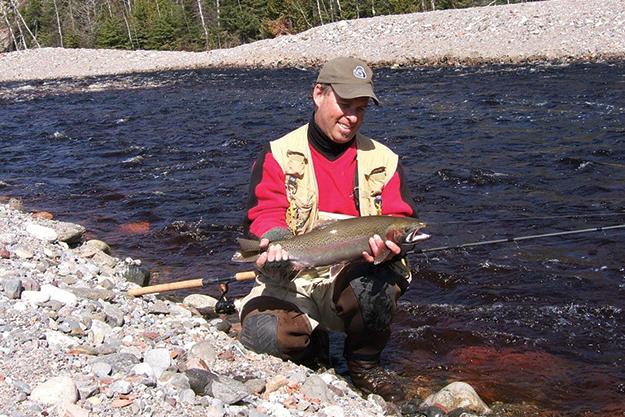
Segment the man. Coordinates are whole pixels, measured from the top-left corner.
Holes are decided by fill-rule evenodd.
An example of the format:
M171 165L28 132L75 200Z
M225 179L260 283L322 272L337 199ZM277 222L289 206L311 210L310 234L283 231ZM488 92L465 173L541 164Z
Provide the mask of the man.
M344 352L353 383L365 393L375 393L391 401L398 401L405 397L393 374L380 367L380 355L390 336L390 325L399 295L405 291L411 279L410 272L397 245L376 235L370 238L370 252L363 252L363 262L349 265L334 277L326 267L294 273L288 261L290 255L279 245L271 242L308 232L322 222L346 217L374 215L415 216L414 202L406 195L405 185L397 155L383 145L359 134L369 102L380 103L373 90L372 71L365 63L357 59L342 57L327 62L321 70L311 93L315 109L309 123L268 144L255 162L252 174L246 224L249 233L261 239L261 247L268 249L261 254L256 263L260 273L256 286L239 304L242 323L240 339L245 346L259 353L267 353L296 362L310 365L327 353L327 330L343 331L347 334ZM374 256L388 248L390 253L382 264L373 265Z

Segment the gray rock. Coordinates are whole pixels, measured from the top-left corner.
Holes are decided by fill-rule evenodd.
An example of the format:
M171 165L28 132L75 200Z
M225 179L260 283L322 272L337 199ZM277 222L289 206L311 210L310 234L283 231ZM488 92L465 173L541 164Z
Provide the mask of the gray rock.
M3 290L6 296L11 299L19 299L21 295L23 288L21 279L15 278L10 278L8 279L3 279L2 284Z
M301 390L304 394L310 398L315 399L319 399L323 403L327 403L332 402L334 397L333 393L329 390L327 385L323 379L319 375L314 374L308 377L302 386Z
M49 295L50 300L55 300L61 302L66 305L71 306L75 306L77 303L77 297L72 292L64 290L49 284L46 284L41 287L41 292Z
M116 394L120 394L124 395L129 394L132 390L132 385L131 383L127 381L122 379L123 380L118 380L112 383L110 387L111 391Z
M211 384L218 379L217 375L207 370L195 368L184 371L186 376L187 376L189 383L191 389L198 395L205 395L208 388L208 393L210 393Z
M79 298L93 300L98 300L111 301L115 297L115 293L109 290L103 289L98 289L79 287L77 288L72 288L71 291Z
M131 374L136 375L143 376L142 384L149 386L157 386L157 379L155 375L154 371L150 365L146 363L140 363L132 367Z
M103 309L106 316L106 322L112 326L119 327L123 326L124 322L124 313L119 308L105 302Z
M48 301L50 298L49 294L46 294L39 291L32 291L26 290L22 292L20 299L25 302L31 305L40 305Z
M91 365L91 368L93 372L96 376L100 378L108 376L112 373L112 367L109 363L103 362L96 362Z
M214 313L214 308L218 300L212 297L206 295L200 294L191 294L183 299L183 304L193 307L204 314L204 311L213 311Z
M98 265L109 267L114 267L118 264L118 259L107 254L101 251L97 251L94 255L92 259Z
M23 259L31 259L34 257L34 253L30 250L26 248L20 247L19 247L14 250L14 253L18 258Z
M425 409L436 404L440 404L448 410L452 411L459 408L464 408L468 410L473 411L479 414L490 414L492 411L481 399L475 391L469 384L462 382L453 382L437 392L427 397L422 404L422 408Z
M169 304L161 300L158 300L148 307L148 312L152 314L170 314L170 308Z
M249 394L246 387L243 383L227 377L220 376L219 379L211 384L211 395L227 404L234 404L246 398Z
M72 244L80 242L86 229L83 226L71 223L63 222L56 222L54 229L58 235L58 240L64 242L68 244Z
M187 360L188 365L187 369L197 367L206 369L210 369L214 364L216 360L217 354L211 342L206 341L202 341L197 343L190 349ZM192 364L196 364L196 366L191 366Z
M83 246L90 246L95 248L107 254L111 254L111 249L109 245L106 243L100 240L95 239L91 239L86 242Z
M65 350L71 347L79 345L79 341L75 338L70 336L65 335L57 331L50 330L45 332L45 338L49 347L54 348L60 350Z
M72 378L65 376L59 376L50 379L47 381L37 386L30 395L30 400L46 405L53 405L65 402L76 403L78 399L78 390Z
M89 333L89 339L95 346L102 344L108 336L112 335L112 330L111 326L106 323L99 320L92 320L91 327Z
M232 327L232 325L227 321L220 318L216 318L216 319L211 320L209 324L214 327L218 330L224 332L224 333L228 333Z
M178 391L183 391L190 388L190 382L187 376L184 374L171 371L164 371L158 379L158 385L168 386L172 387Z
M118 372L127 373L140 361L135 355L128 353L114 353L100 356L91 362L92 363L100 361L101 362L105 362L111 365L114 372Z
M187 388L182 391L179 396L180 398L180 402L183 403L191 404L195 403L196 399L195 392L191 389Z
M265 388L265 382L263 379L259 379L255 378L256 379L252 379L245 381L244 385L245 385L247 389L250 394L260 394Z
M23 393L27 395L30 395L32 391L31 387L26 383L20 380L12 380L11 385Z
M26 227L26 231L32 236L38 239L49 242L53 242L57 240L58 236L57 232L54 229L36 224L32 223L28 223Z
M147 351L144 356L144 362L150 365L153 370L155 375L158 380L161 375L171 364L171 360L170 353L168 349L160 348L152 349Z
M149 272L140 266L133 263L129 264L127 263L121 272L122 278L128 281L136 284L140 286L148 285L149 279Z

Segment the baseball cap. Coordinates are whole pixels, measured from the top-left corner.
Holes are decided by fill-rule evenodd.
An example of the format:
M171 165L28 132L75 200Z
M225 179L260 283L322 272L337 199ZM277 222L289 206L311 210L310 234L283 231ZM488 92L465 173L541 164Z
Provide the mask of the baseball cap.
M373 90L373 73L369 66L364 62L358 59L349 57L339 57L326 62L320 71L316 83L330 84L338 96L345 99L349 99L361 97L369 97L378 105L379 101Z

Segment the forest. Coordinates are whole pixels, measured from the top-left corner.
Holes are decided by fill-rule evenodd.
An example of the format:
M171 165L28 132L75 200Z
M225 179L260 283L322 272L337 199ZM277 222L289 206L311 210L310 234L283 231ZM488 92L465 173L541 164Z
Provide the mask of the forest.
M422 12L437 10L518 3L524 1L516 0L0 0L0 29L8 34L8 50L16 50L39 47L142 49L201 51L235 46L261 39L302 32L313 27L342 20L365 18L382 15Z

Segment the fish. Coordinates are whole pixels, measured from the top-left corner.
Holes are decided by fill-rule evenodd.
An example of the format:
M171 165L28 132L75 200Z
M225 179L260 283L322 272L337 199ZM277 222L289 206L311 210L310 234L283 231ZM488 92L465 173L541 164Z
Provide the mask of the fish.
M363 251L370 252L369 238L376 234L384 240L389 240L399 245L405 245L414 244L431 237L419 231L427 225L416 218L378 215L343 219L324 224L307 233L285 239L274 241L270 244L279 244L289 253L289 260L296 270L333 265L361 260ZM239 238L240 251L234 254L231 261L238 262L254 262L265 249L261 249L257 240ZM390 250L379 253L373 264L379 264L386 258Z

